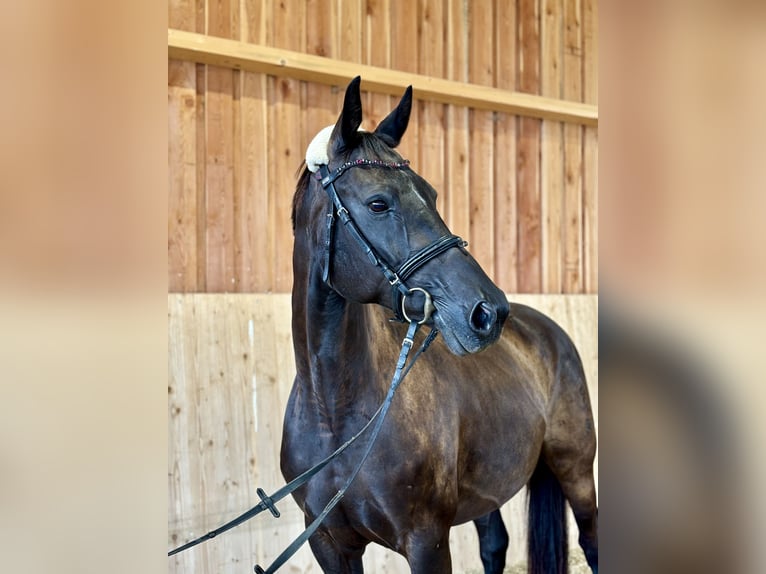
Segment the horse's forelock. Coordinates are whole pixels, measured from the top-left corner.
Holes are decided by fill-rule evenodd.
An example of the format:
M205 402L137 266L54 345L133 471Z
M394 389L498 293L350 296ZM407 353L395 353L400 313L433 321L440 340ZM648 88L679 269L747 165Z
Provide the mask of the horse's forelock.
M384 140L373 132L360 132L360 136L357 141L357 145L351 150L347 150L349 157L353 151L358 150L362 153L359 154L366 159L379 159L389 161L397 161L401 160L401 156Z

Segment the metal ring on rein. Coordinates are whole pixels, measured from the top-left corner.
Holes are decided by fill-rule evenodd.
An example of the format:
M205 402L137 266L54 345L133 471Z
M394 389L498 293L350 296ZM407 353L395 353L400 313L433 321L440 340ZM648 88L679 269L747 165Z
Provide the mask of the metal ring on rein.
M403 317L410 323L414 322L407 314L405 304L407 295L417 291L424 293L425 299L423 310L424 316L422 320L417 322L418 326L425 323L436 309L433 304L431 295L424 289L417 287L413 288L410 288L408 294L402 296L401 308Z

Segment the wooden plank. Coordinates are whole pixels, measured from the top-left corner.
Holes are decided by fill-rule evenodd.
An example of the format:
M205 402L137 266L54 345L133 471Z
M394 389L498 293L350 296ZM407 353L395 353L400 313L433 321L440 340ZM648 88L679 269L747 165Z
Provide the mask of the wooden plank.
M405 77L417 77L419 24L418 19L418 3L411 0L390 0L391 12L391 67ZM415 170L420 171L419 158L419 120L420 112L419 107L415 101L412 108L408 130L399 147L399 152L405 159L410 159ZM371 75L361 68L354 75L362 75L362 89L368 91L377 91L364 78ZM389 92L400 98L408 84L403 84L397 89Z
M207 66L202 64L195 64L196 78L196 167L197 211L196 232L197 254L197 277L196 286L198 291L205 291L207 287L207 192L206 181L207 159L206 155L207 149L206 113L207 103L206 91L207 87Z
M274 271L272 258L274 239L271 230L273 223L269 217L271 209L268 191L269 180L268 163L262 160L267 157L268 108L266 79L265 75L242 71L239 77L239 132L236 136L236 148L239 152L238 171L239 176L235 190L237 209L235 213L235 269L238 292L266 292L273 289ZM266 25L269 3L258 0L247 0L241 3L240 32L244 41L251 42L266 41Z
M565 171L564 194L564 291L568 293L579 293L583 291L583 249L582 184L583 180L582 143L582 126L567 123L564 127L564 157ZM581 7L580 0L565 0L564 67L564 97L573 101L582 101L582 56Z
M445 104L421 100L415 102L419 113L418 156L417 171L437 190L437 209L442 212L445 202L443 190L445 186ZM444 31L444 16L442 3L420 0L418 4L419 37L418 54L418 71L425 76L444 77L444 54L445 50Z
M287 77L278 77L268 79L270 108L269 153L271 202L274 206L274 251L272 260L274 264L274 291L279 292L290 292L292 284L292 262L291 258L293 238L290 220L295 181L294 175L303 157L305 149L302 125L302 109L301 86L299 80ZM298 0L282 0L278 3L274 3L272 28L274 47L287 50L305 50L305 18L304 3Z
M468 163L469 153L469 126L468 122L469 110L461 106L449 105L447 109L446 160L446 191L445 212L446 220L453 233L467 239L470 232L470 189ZM447 15L448 56L446 62L446 72L449 80L464 84L468 79L468 27L463 14L463 2L459 0L449 0Z
M361 89L399 96L409 84L413 86L416 98L537 118L551 119L588 125L598 125L597 106L548 98L530 93L510 92L489 86L481 86L427 76L402 70L412 64L415 50L399 49L399 39L393 45L398 59L403 65L388 69L315 56L294 50L247 43L177 30L168 29L168 58L192 61L333 85L346 85L356 74L363 77ZM398 36L405 47L410 38L417 39L417 35L406 31L414 25L401 20L392 21L392 36ZM402 0L392 1L392 16L413 10Z
M541 249L542 265L542 291L548 293L563 293L564 262L563 249L563 222L564 168L563 125L559 122L543 121L542 125L540 162L542 241ZM541 93L549 97L560 98L563 94L563 31L564 17L563 0L542 0L544 7L541 19Z
M583 56L583 101L590 104L598 105L598 4L597 0L583 0L582 4L583 16L583 36L582 40Z
M207 74L206 111L206 165L205 178L206 202L206 290L210 292L223 292L232 290L234 283L234 254L233 231L234 222L233 199L234 184L233 179L234 161L233 108L232 103L233 79L233 70L209 68Z
M306 27L306 47L307 53L321 56L332 57L337 54L338 46L338 21L337 4L333 2L306 2L306 16L308 25ZM342 103L339 96L339 87L321 84L309 83L306 87L306 96L303 121L305 127L304 140L306 146L321 129L336 122Z
M206 18L206 26L207 34L212 37L236 40L239 40L239 3L235 0L206 0L206 6L205 10Z
M207 72L206 95L206 170L205 177L206 199L206 290L210 292L222 292L236 290L234 235L234 180L235 166L234 133L235 115L233 97L235 78L234 70L227 68L209 67ZM207 4L207 34L229 38L233 33L232 0L221 0Z
M538 293L541 289L541 247L540 180L539 166L541 121L533 118L521 117L519 121L517 149L517 196L519 265L518 276L518 288L521 293ZM540 48L538 3L534 0L519 0L518 11L518 72L517 89L529 93L535 93L539 90Z
M182 441L170 441L168 451L172 466L169 474L170 492L179 496L174 505L187 517L175 520L176 512L169 512L169 532L172 543L179 543L208 531L249 505L255 496L249 461L253 460L253 417L249 374L253 369L253 359L246 354L229 353L247 338L245 308L228 305L227 300L209 296L196 296L190 301L180 298L169 298L169 335L176 345L169 357L169 422L172 431L181 433ZM193 552L182 553L170 559L170 572L219 571L248 559L254 552L252 535L246 529L223 538L214 545L202 545Z
M197 25L196 0L168 0L168 25L170 28L194 32L198 30Z
M588 293L598 293L598 134L597 127L587 127L584 134L583 155L583 235L585 244L584 253L584 290ZM598 104L598 3L594 0L583 0L583 96L585 103Z
M237 141L241 155L239 184L235 190L238 195L238 210L235 225L237 230L236 241L237 246L235 259L239 290L245 292L267 292L273 289L274 281L273 251L274 237L272 232L273 222L268 216L272 211L271 198L269 194L269 164L262 159L267 157L268 108L266 79L263 75L243 72L241 78L240 122L241 130Z
M583 158L583 239L585 243L584 256L584 287L583 292L593 294L598 292L598 179L598 130L594 128L586 128L584 135Z
M338 39L337 54L339 58L352 63L357 64L362 62L364 50L362 34L363 26L363 3L358 1L341 2L337 14L339 34ZM333 120L330 124L335 122L342 108L346 85L339 85ZM366 114L363 108L362 128L367 130L370 126L366 122ZM365 97L363 93L361 97L364 105Z
M368 65L389 69L391 66L391 9L390 0L367 0L364 22L364 50L365 56L363 62ZM399 101L386 94L368 92L365 107L366 125L371 129L375 129Z
M494 112L474 109L469 112L470 148L469 162L470 216L470 229L469 240L471 252L490 277L494 276L495 255L494 250L494 195L493 190ZM493 23L493 5L488 2L475 2L469 4L469 78L472 84L491 86L494 80Z
M516 118L510 114L498 112L495 123L494 138L494 218L495 264L493 278L500 288L507 292L516 292L518 288L517 267L518 254L517 249L517 218L516 209L517 195L515 171L513 167L516 162ZM515 90L516 74L516 5L502 0L496 0L494 29L495 39L495 87L510 91Z
M168 135L168 172L169 178L168 201L168 288L170 292L184 292L195 291L197 286L197 191L196 76L195 64L188 62L168 61Z

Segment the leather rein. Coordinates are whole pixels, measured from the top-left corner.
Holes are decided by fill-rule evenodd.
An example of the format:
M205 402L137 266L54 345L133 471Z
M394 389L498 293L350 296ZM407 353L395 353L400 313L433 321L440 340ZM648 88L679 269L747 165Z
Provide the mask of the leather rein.
M426 351L439 332L433 327L408 365L407 358L414 344L414 338L418 328L428 320L435 309L430 294L423 288L407 288L404 282L415 271L442 253L453 247L463 247L467 244L457 236L447 235L415 253L394 269L379 255L357 227L338 195L334 183L347 169L363 166L408 169L409 161L396 164L364 159L346 163L330 173L326 165L321 165L319 171L322 186L330 198L330 205L327 216L327 230L323 279L329 286L332 245L336 216L364 251L372 263L382 271L392 288L393 309L397 320L409 323L389 389L382 404L362 429L331 454L269 496L260 487L255 490L261 499L260 503L223 525L168 552L169 557L197 545L237 526L266 510L276 518L280 516L276 503L299 488L324 468L374 425L363 455L341 489L336 493L323 510L304 531L274 561L266 570L256 564L254 570L256 574L272 574L286 562L318 528L329 513L343 497L361 469L376 441L397 389L421 354ZM406 297L420 291L425 297L422 320L416 321L408 317L405 308Z

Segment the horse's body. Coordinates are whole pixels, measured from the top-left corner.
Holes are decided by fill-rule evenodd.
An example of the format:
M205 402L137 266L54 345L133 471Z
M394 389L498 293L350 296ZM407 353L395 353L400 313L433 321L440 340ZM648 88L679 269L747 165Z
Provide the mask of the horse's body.
M564 572L566 535L562 502L569 500L581 530L580 540L592 569L597 569L595 492L592 465L596 447L592 413L580 359L569 337L550 319L528 307L508 303L463 248L447 251L412 276L433 295L436 313L428 323L439 327L445 342L438 340L424 353L397 392L374 449L341 502L309 541L324 572L362 572L362 552L373 541L405 555L413 573L451 572L448 538L450 526L479 518L496 509L530 482L531 496L530 571ZM368 422L385 398L406 326L390 322L385 286L341 230L334 241L331 280L324 280L325 216L328 198L307 172L303 172L294 203L295 247L294 251L293 328L297 373L285 416L281 470L288 481L339 447ZM349 212L376 248L390 260L399 260L447 230L432 208L433 199L425 191L410 199L402 189L423 182L410 170L358 169L359 175L343 175ZM359 124L351 120L359 87L351 84L334 139L346 138L342 147L331 141L329 163L377 152L383 161L399 158L390 148L402 135L402 106L409 117L407 97L374 134L353 135ZM318 515L350 475L366 445L355 445L294 494L308 521ZM364 211L372 191L394 206L385 218ZM420 217L408 221L409 208L422 204ZM388 239L386 224L396 228ZM553 507L539 506L539 502L553 501ZM387 152L374 138L389 144ZM384 190L382 180L393 180Z

